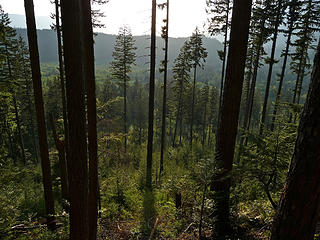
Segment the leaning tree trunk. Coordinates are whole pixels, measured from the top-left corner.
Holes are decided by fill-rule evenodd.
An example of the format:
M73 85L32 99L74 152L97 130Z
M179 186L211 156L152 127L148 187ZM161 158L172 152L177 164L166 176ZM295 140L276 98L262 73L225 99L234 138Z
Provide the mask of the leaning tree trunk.
M218 238L224 239L225 236L230 233L231 228L229 216L230 214L229 203L231 180L231 175L237 131L240 105L244 75L248 39L252 0L235 0L231 26L230 41L226 73L226 78L220 118L216 139L216 153L215 162L219 168L219 172L214 178L212 184L212 190L215 190L214 198L216 206L214 215L215 221L215 230Z
M89 235L88 218L88 177L87 154L86 124L85 107L85 100L84 87L85 81L84 74L88 73L83 70L83 56L87 56L81 41L85 40L83 21L82 2L81 0L61 0L61 6L63 41L65 66L66 84L69 139L69 157L68 161L70 173L69 174L70 213L70 240L88 240Z
M146 187L149 189L153 188L152 187L152 165L153 143L153 136L154 114L154 103L155 73L155 69L156 47L156 0L152 0L152 12L151 35L151 45L150 66L150 70L149 93L149 102L148 125L148 132L147 155L147 159L146 180Z
M314 68L312 73L308 96L300 122L294 153L291 162L283 194L281 198L280 205L272 230L271 240L281 240L285 239L296 240L312 240L318 219L319 221L320 207L320 180L319 176L320 168L320 107L320 100L319 96L320 88L320 42L314 62Z
M39 55L37 39L36 25L35 21L33 0L24 0L27 27L27 31L32 75L34 91L35 105L38 128L39 145L41 158L42 173L44 189L44 195L48 226L52 228L56 227L53 221L55 212L54 209L54 202L52 190L51 171L48 148L47 135L43 103L41 76Z
M97 237L97 228L98 206L99 189L98 186L98 171L97 140L96 99L95 71L94 64L94 45L92 24L91 11L91 0L82 0L83 22L83 28L84 38L83 38L85 53L83 59L84 68L86 81L87 105L88 131L88 144L89 166L89 185L88 208L89 232L89 240L95 240Z

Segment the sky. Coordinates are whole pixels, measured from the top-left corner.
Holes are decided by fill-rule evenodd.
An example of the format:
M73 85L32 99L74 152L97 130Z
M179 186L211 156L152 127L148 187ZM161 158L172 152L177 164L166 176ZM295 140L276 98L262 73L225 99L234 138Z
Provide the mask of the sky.
M113 34L117 34L120 27L126 25L130 27L134 35L146 35L150 34L151 24L151 0L111 0L106 5L98 7L107 16L101 20L106 26L106 28L97 31ZM203 26L206 20L206 14L205 10L206 4L206 0L170 0L169 33L170 37L189 37L197 26L201 29L204 29ZM0 0L0 3L4 10L6 12L10 14L19 14L24 15L24 0ZM35 12L36 16L50 16L50 13L54 12L53 4L50 4L50 0L34 0ZM157 35L160 35L160 26L163 25L162 20L165 16L165 10L158 10L157 13ZM163 2L166 0L158 0L158 4ZM94 5L93 9L97 8Z

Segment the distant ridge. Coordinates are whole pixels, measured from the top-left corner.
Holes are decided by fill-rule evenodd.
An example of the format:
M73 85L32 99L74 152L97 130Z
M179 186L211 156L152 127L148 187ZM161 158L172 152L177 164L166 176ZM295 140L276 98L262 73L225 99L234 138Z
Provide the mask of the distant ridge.
M55 63L58 61L57 50L57 40L55 31L47 29L37 30L40 56L41 63ZM117 36L109 34L99 33L95 37L95 60L97 65L108 65L112 60L112 54L116 37ZM222 44L218 40L211 38L204 38L203 43L208 52L208 57L206 61L206 69L217 70L220 66L220 61L217 55L217 50L222 49ZM146 64L149 60L148 53L149 55L149 49L150 41L148 36L133 36L136 42L135 44L137 48L136 55L138 56L137 61L137 65L143 68L148 68ZM187 38L169 38L169 66L172 66L173 62ZM157 39L157 57L158 65L164 57L164 53L162 49L164 45L163 39L159 37ZM19 35L27 41L27 33L26 29L20 28L15 29Z

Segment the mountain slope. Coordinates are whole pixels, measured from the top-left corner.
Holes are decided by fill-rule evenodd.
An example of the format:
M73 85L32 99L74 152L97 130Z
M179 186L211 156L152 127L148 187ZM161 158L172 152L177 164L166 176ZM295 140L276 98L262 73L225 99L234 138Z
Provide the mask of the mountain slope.
M37 30L38 36L40 57L41 63L54 63L58 61L57 52L57 46L56 33L52 30L43 29L45 30ZM95 59L97 65L108 65L112 60L112 54L114 47L116 36L102 33L99 33L95 38ZM137 49L136 53L137 57L137 65L143 68L147 68L149 49L150 41L147 36L134 36L135 42ZM218 40L210 38L204 38L204 46L208 52L207 62L206 66L215 69L220 66L220 61L217 56L216 51L222 48L221 44ZM184 42L188 38L169 38L169 63L172 67L173 62ZM164 41L159 37L157 37L157 60L158 64L164 57L164 53L162 49L164 45ZM16 29L17 33L27 41L27 33L26 29Z

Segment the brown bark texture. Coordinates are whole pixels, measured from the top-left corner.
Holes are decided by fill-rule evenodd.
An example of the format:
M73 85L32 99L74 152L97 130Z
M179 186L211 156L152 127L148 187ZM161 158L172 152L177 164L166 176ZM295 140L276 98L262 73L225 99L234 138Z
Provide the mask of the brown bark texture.
M272 231L271 240L281 240L285 239L296 240L312 240L318 219L319 221L320 205L320 179L319 177L320 171L320 99L319 95L320 89L320 43L314 61L314 65L308 95L301 118L298 131L298 135L294 151L282 196L280 202L278 213L275 219Z
M252 0L235 0L231 24L230 43L226 71L226 76L221 109L219 125L218 127L216 141L216 154L215 161L220 172L214 177L213 182L212 189L215 190L215 195L214 199L216 204L215 216L215 229L218 237L222 238L228 234L230 230L229 213L229 194L231 182L231 175L238 124L239 114L244 74L248 39Z
M51 170L49 157L46 126L45 119L43 99L42 88L40 65L37 37L36 25L35 20L33 0L24 0L27 28L28 41L30 57L34 94L36 114L38 131L39 142L39 146L41 159L42 175L44 188L44 193L45 203L48 225L50 228L54 228L54 224L53 221L55 212L54 209L54 202L52 190Z
M62 27L65 67L67 103L69 134L69 157L68 161L70 173L69 174L70 213L70 240L88 240L89 235L88 218L88 177L87 154L86 124L85 105L84 82L83 55L84 57L83 41L84 37L83 28L82 4L81 0L61 0Z

